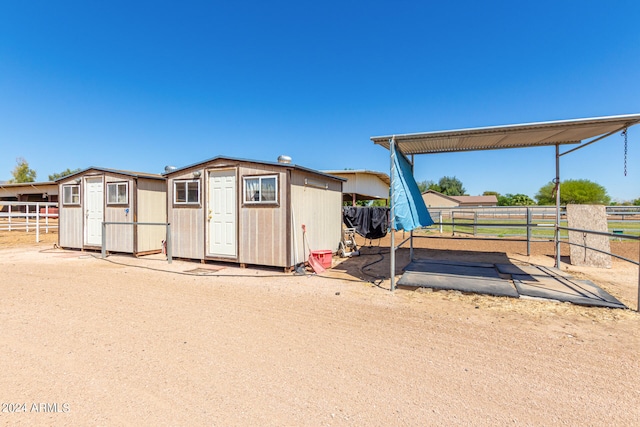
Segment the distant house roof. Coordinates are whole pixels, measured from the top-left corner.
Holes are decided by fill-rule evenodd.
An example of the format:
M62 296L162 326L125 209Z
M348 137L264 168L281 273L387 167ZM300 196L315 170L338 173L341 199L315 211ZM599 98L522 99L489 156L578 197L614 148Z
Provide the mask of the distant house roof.
M428 190L421 194L431 193L443 198L451 200L457 202L461 206L468 206L491 205L497 205L498 201L496 195L480 196L448 196L434 190Z
M461 204L468 205L492 204L497 204L498 201L496 195L491 195L487 196L451 196L452 199L458 200Z
M51 181L45 182L36 182L14 183L5 183L7 182L0 183L0 197L8 197L15 196L19 194L32 194L47 193L51 195L58 195L58 187L56 183Z
M16 183L12 183L5 181L4 182L0 182L0 186L9 188L24 187L29 187L48 186L55 185L55 182L51 181L37 182L28 182Z

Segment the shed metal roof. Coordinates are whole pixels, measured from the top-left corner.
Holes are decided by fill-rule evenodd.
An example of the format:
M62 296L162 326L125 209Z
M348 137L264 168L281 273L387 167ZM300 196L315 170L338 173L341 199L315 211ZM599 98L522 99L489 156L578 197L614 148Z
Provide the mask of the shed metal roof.
M115 169L105 168L92 166L74 173L57 178L54 182L58 182L63 180L67 180L72 177L82 175L90 171L94 171L117 174L129 176L136 178L146 178L151 179L162 180L166 179L162 175L158 174Z
M236 163L249 163L273 166L292 169L306 172L326 177L335 180L345 182L346 179L328 174L323 172L298 165L290 163L271 162L237 158L224 156L217 156L212 158L182 167L176 168L168 172L163 173L162 176L166 177L170 177L176 174L192 168L198 168L206 166L209 163L220 160L228 161Z
M640 123L640 114L623 115L531 123L452 130L371 137L372 142L388 149L390 144L390 138L395 138L396 146L405 154L421 154L516 148L570 144L580 144L585 140L602 136L607 136L634 125Z

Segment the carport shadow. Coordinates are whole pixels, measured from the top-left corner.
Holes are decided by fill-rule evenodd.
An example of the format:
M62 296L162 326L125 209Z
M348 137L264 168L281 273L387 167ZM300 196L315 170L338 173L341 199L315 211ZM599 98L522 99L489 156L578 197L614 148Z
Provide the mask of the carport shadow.
M337 274L347 276L369 282L379 286L382 281L389 279L390 259L390 251L388 247L378 246L365 246L359 248L360 255L347 258L334 258L334 265L330 271L332 275ZM396 274L401 274L403 265L396 264ZM397 259L400 259L402 249L397 252ZM406 257L408 260L408 252Z

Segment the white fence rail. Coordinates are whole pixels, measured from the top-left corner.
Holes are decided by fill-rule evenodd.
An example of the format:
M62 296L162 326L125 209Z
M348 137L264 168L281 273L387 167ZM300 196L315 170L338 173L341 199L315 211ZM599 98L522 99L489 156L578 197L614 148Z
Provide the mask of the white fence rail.
M0 201L0 231L18 231L31 232L35 231L35 235L36 242L40 242L40 232L48 233L53 230L58 230L58 203L40 202L28 202Z

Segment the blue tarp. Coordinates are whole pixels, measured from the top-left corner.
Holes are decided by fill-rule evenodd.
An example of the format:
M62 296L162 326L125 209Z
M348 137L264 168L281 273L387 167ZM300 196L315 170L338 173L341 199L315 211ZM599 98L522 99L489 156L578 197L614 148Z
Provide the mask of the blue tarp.
M434 223L428 211L416 182L413 176L412 167L410 163L403 153L395 148L395 144L391 144L391 153L395 167L392 173L391 181L393 189L393 198L392 202L394 207L395 221L395 229L410 231L420 227L426 227Z

